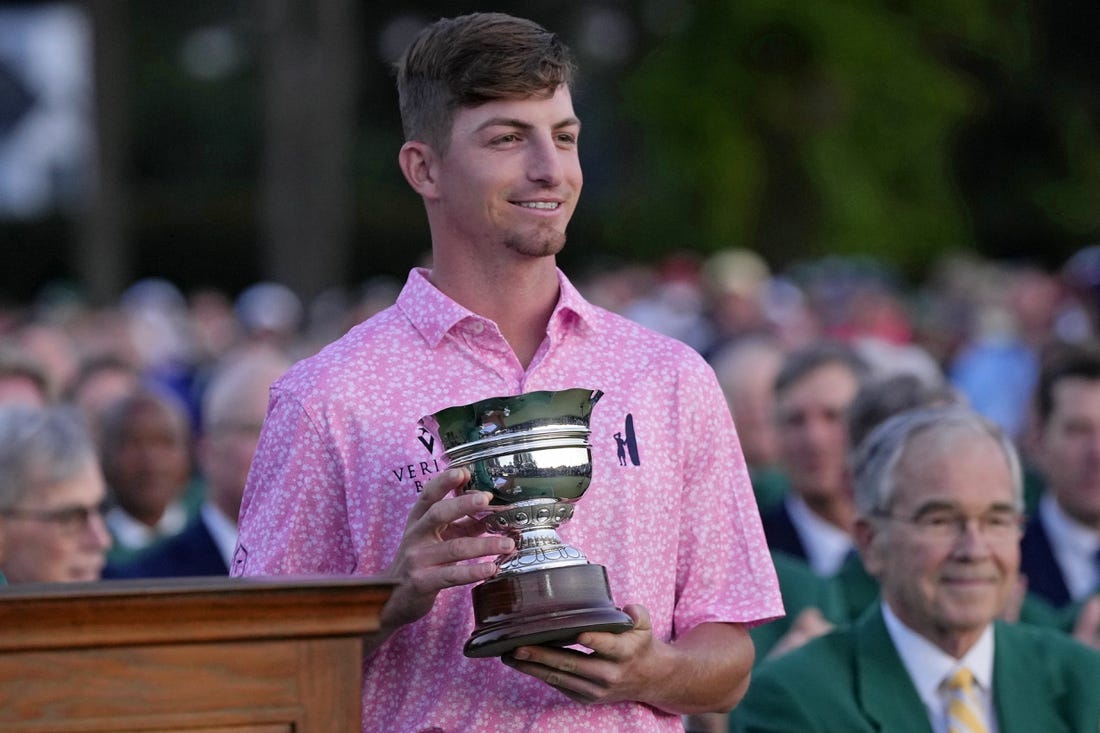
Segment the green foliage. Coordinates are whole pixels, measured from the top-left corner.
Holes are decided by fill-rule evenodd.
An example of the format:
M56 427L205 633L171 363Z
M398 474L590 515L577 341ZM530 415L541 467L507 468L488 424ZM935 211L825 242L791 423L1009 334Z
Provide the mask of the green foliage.
M1056 177L1045 178L1035 184L1034 201L1048 218L1057 222L1070 232L1083 238L1094 236L1100 227L1100 134L1093 118L1083 104L1084 100L1074 97L1060 100L1055 112L1060 115L1058 129L1060 133L1058 144L1063 153L1066 168Z
M1025 58L1018 13L1004 3L892 3L826 0L695 3L693 20L678 34L662 39L626 80L625 95L629 113L642 132L638 170L664 171L664 177L634 175L626 200L634 202L632 216L614 234L628 239L635 252L657 252L679 238L679 246L706 251L732 246L756 248L776 264L824 253L876 254L906 265L927 261L940 252L973 245L973 233L952 173L953 135L983 103L979 83L955 68L959 49L1015 74Z

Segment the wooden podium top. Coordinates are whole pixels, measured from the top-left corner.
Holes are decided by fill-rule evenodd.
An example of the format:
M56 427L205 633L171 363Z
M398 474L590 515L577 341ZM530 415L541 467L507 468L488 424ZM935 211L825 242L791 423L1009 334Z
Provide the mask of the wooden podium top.
M392 583L363 577L286 577L238 579L219 577L11 586L0 589L0 729L7 733L350 733L361 729L362 638L378 629L380 609L392 591Z
M378 629L380 609L392 592L393 583L372 577L281 577L240 579L216 577L95 581L88 583L14 585L0 589L0 654L15 651L114 647L222 641L347 636L366 636Z

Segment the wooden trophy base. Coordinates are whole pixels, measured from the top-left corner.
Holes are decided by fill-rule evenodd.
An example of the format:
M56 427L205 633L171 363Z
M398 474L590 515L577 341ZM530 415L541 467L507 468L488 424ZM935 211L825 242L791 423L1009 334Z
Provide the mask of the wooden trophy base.
M473 634L464 647L464 655L475 658L501 656L522 645L570 645L583 631L602 631L621 633L633 628L633 620L613 604L606 571L602 565L583 564L521 573L503 574L474 587L472 591L476 624Z

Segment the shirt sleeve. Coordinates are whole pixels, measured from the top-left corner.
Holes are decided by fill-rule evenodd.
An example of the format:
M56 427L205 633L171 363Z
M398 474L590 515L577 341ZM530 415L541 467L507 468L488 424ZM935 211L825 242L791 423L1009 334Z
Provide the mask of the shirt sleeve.
M677 636L704 622L734 622L755 625L784 615L774 566L767 546L746 466L726 402L711 369L701 369L688 375L683 392L690 396L681 405L680 423L684 434L683 501L686 508L679 545L677 602L674 620Z
M299 574L314 575L353 573L355 564L350 537L346 499L346 474L324 421L309 413L299 400L285 390L273 389L267 416L248 476L241 507L238 541L231 569L232 576Z

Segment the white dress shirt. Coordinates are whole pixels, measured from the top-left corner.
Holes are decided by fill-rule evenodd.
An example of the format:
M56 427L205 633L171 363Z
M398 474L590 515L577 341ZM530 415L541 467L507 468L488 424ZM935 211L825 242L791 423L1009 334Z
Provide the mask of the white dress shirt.
M1040 498L1038 509L1039 520L1046 531L1054 557L1060 568L1071 598L1075 601L1081 600L1100 588L1100 570L1095 559L1100 549L1100 533L1076 521L1063 510L1051 494L1047 493Z
M229 517L211 502L205 501L201 506L200 511L204 522L227 568L232 568L232 559L237 539L238 531L236 520Z
M112 507L104 516L104 520L117 544L129 550L139 550L150 546L158 540L178 533L186 524L188 517L187 512L182 502L176 501L169 505L156 525L152 527L134 518L118 506Z
M955 659L935 646L922 636L905 625L892 611L887 603L883 602L882 609L887 630L916 689L927 710L932 727L933 733L947 733L946 707L947 701L941 686L945 679L953 675L960 667L965 667L971 671L977 687L977 692L984 710L989 733L997 733L998 729L992 696L994 645L994 636L992 623L987 627L977 642L962 659Z
M850 535L814 513L800 497L789 494L785 499L787 511L807 553L808 564L817 575L827 577L834 575L839 569L854 546Z

